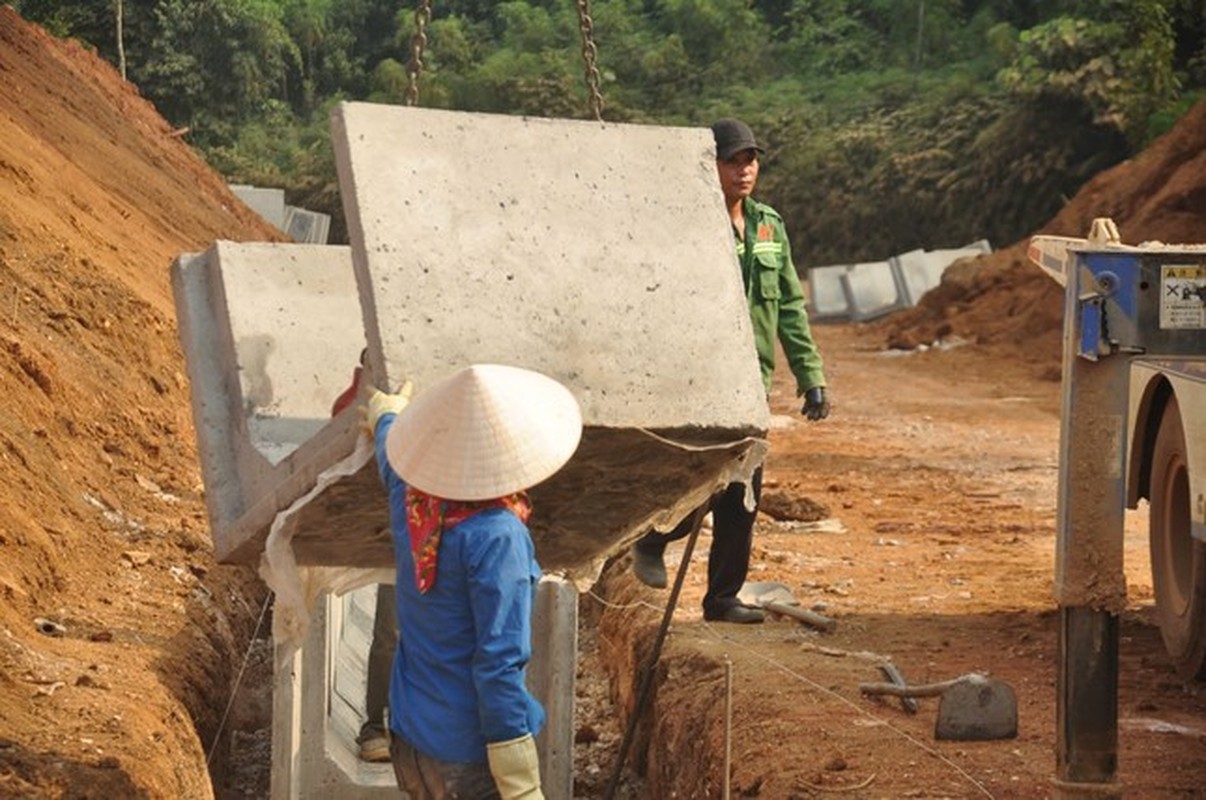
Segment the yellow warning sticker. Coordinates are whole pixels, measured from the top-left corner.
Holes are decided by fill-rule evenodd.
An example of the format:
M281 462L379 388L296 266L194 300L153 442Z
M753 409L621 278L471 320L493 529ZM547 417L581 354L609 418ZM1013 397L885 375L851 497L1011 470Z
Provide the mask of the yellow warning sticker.
M1161 265L1160 329L1206 329L1206 264L1174 265Z

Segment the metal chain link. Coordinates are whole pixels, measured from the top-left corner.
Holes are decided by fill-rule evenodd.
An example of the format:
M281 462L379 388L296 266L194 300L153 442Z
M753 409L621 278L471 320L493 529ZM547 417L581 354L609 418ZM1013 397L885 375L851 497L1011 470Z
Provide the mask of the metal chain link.
M426 29L431 17L431 0L421 0L414 13L416 29L411 41L411 57L407 67L409 82L405 98L406 105L413 106L418 105L419 85L419 78L423 65L422 57L427 40Z
M599 88L600 76L596 63L597 59L597 48L593 40L593 22L590 15L589 0L576 0L577 9L582 40L582 55L585 67L584 75L590 97L589 106L594 118L602 122L603 98Z

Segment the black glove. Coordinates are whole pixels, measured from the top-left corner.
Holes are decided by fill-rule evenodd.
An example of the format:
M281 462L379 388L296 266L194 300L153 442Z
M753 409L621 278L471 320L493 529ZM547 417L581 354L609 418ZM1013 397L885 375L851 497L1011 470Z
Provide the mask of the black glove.
M814 387L805 391L804 395L805 399L801 412L805 416L812 421L824 420L830 413L830 404L824 387Z

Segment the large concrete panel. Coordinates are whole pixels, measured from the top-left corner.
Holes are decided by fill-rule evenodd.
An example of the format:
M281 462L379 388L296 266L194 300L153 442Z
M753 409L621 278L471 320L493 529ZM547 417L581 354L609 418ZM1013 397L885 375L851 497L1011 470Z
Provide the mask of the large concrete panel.
M338 106L333 116L335 152L364 309L371 364L376 377L394 386L409 376L420 390L471 362L498 362L533 368L559 379L576 393L589 426L663 428L691 426L749 432L765 429L768 419L730 229L716 175L712 136L708 130L542 119L354 103Z
M284 230L295 242L315 244L327 244L330 225L330 216L326 214L296 207L290 205L285 207L284 220Z
M809 307L809 316L812 321L822 321L848 318L850 310L843 287L841 278L849 269L848 265L829 265L809 268L808 279L810 292Z
M991 247L986 240L981 240L962 248L950 248L931 251L914 250L893 257L892 262L900 277L905 293L905 299L908 305L916 305L926 292L940 284L942 275L949 266L961 258L980 255L991 252Z
M852 319L856 321L866 321L906 306L899 280L890 262L864 262L851 265L840 278Z

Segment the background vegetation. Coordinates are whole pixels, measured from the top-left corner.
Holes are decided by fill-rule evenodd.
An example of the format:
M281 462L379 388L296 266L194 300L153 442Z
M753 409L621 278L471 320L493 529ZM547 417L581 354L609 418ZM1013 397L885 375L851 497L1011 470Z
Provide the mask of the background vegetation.
M784 212L801 266L882 258L915 247L957 246L985 236L998 247L1029 235L1092 175L1138 152L1206 93L1206 6L1202 0L594 0L589 5L606 121L705 126L719 116L739 115L751 123L768 146L760 195ZM333 214L333 236L345 236L328 133L329 108L344 99L405 103L417 27L417 0L157 0L153 2L17 0L16 10L56 34L82 39L114 62L231 182L284 187L290 203ZM419 104L453 109L560 117L591 117L576 0L433 0L419 79Z

